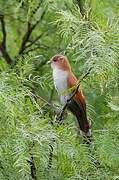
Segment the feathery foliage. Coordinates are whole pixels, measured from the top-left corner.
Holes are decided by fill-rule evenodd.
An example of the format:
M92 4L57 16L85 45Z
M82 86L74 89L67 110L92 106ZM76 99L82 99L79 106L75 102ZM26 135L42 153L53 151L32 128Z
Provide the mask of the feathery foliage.
M119 3L117 0L113 1L109 0L103 1L85 0L82 5L83 9L81 9L81 5L78 0L70 0L66 1L54 0L11 0L6 1L0 0L0 72L0 167L0 180L43 179L56 179L67 180L71 179L104 180L119 179L119 141L119 68L119 8L118 10ZM74 116L69 113L66 116L64 124L60 125L57 124L55 115L60 107L56 92L53 93L53 83L51 70L47 63L51 56L60 53L66 55L69 59L75 74L79 78L84 74L92 67L90 74L81 84L85 91L88 107L88 116L92 123L94 140L90 147L82 143Z

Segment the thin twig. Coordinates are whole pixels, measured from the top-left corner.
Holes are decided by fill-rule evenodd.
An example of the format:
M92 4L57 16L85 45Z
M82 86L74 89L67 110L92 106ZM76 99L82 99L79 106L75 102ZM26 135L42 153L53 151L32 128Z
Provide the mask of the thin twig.
M51 103L50 103L42 97L38 95L34 94L30 92L30 94L36 98L37 98L48 104L50 107L51 105Z
M22 54L29 54L29 53L39 49L41 48L39 46L35 46L37 47L34 47L24 51Z
M43 97L40 96L32 93L30 91L30 93L35 99L39 99L44 102L46 103L45 106L48 105L52 108L55 109L53 108L57 109L56 105L51 103L43 98Z
M50 143L49 146L49 155L48 168L49 170L51 168L52 164L53 152L54 148L53 144ZM54 139L54 141L55 141L55 140Z
M45 35L43 34L47 34L43 32L42 34L41 34L28 44L25 48L31 47L34 43L35 45L35 41L36 42L43 36Z
M36 22L36 23L32 25L28 20L27 27L27 29L23 37L22 42L19 50L19 54L18 52L19 56L21 54L23 54L24 50L32 45L38 40L39 40L39 39L41 35L36 38L31 44L30 46L25 44L29 43L28 42L31 35L33 31L41 20L42 20L46 12L46 10L44 10L39 20L37 21Z
M34 47L27 50L26 51L27 46L25 49L26 50L22 53L24 54L28 54L30 52L34 51L38 49L43 49L47 50L49 48L50 50L50 47L46 45L43 45L39 43L36 47L36 44L34 44L35 46Z
M54 93L54 88L52 88L50 94L49 95L48 102L51 104Z
M22 54L25 49L26 45L26 44L28 41L32 32L32 26L30 22L28 22L27 25L27 29L23 37L20 49L19 50L19 54Z
M42 14L39 20L37 21L36 22L32 27L32 32L35 28L44 17L46 12L46 9L45 9Z
M81 15L85 20L87 18L86 11L84 6L85 4L85 0L76 0L79 8L80 10Z
M33 154L29 154L31 155L31 159L29 163L30 163L31 173L31 177L35 180L37 180L36 173L36 169L34 159Z
M34 148L35 143L33 142L30 147L29 150L30 156L30 160L27 162L30 164L31 176L33 180L37 180L36 173L36 169L34 157L32 152L33 146Z
M33 18L34 14L35 15L42 4L43 2L43 0L40 0L40 1L37 6L36 6L32 12L32 14L30 18L30 19Z

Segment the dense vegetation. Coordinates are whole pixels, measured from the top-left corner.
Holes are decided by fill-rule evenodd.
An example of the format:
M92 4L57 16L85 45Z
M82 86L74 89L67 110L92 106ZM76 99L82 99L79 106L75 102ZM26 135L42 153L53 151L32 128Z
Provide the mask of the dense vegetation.
M14 180L41 179L72 180L76 179L93 180L93 179L100 180L107 179L105 180L119 179L119 18L119 0L112 0L50 0L0 0L0 95L0 180ZM78 135L76 121L75 117L69 112L64 119L64 124L60 125L55 122L56 117L56 113L61 106L57 94L54 90L51 67L46 63L52 56L59 53L66 55L70 61L74 72L79 80L91 67L90 74L81 82L81 86L85 93L87 99L88 109L88 118L92 121L93 135L93 143L89 146L82 143L82 139Z

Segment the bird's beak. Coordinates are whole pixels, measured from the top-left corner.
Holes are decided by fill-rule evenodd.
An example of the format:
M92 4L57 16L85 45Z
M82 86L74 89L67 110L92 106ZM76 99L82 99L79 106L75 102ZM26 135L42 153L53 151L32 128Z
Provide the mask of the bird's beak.
M49 60L49 62L48 60L46 64L49 64L47 65L51 64L51 60Z

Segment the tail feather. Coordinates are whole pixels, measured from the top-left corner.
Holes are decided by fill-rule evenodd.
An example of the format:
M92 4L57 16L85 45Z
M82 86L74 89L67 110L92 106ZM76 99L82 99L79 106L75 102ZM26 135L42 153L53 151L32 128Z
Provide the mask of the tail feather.
M72 99L68 105L68 109L75 115L78 121L79 126L82 133L81 133L84 137L84 135L88 137L89 136L91 136L91 131L88 119L87 118L86 111L82 105L79 101L76 101L76 99Z

